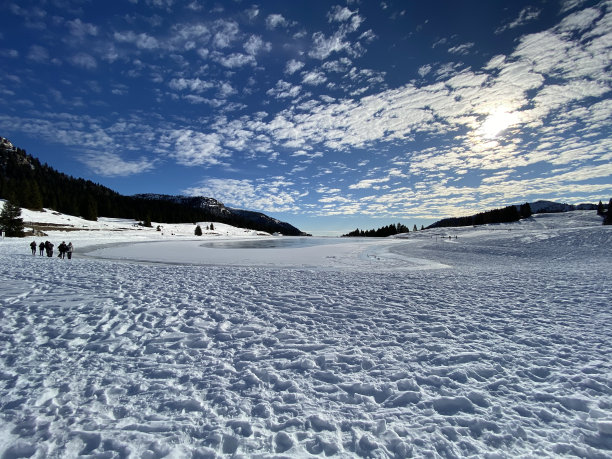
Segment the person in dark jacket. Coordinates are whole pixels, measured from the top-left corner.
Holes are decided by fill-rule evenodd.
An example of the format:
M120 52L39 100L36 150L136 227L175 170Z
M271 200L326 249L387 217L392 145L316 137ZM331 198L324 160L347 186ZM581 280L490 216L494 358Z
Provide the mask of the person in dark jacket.
M48 241L45 242L45 247L48 258L53 256L53 250L54 244Z
M58 246L59 254L58 256L62 259L64 259L66 251L67 251L67 246L64 240L62 243Z
M45 248L45 243L43 242L42 241L39 245L39 255L42 256L43 256Z
M37 243L34 241L32 241L30 245L32 253L32 255L34 255L35 257L36 253Z

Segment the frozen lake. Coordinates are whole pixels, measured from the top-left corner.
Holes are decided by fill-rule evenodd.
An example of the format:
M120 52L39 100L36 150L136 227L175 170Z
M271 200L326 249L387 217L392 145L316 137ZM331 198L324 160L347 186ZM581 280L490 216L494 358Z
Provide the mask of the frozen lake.
M206 242L200 245L202 247L216 249L256 249L295 248L312 247L321 245L346 243L355 242L348 238L334 238L312 237L273 237L271 238L248 239L242 240L226 240Z
M279 268L306 268L316 270L328 270L332 269L367 271L375 270L380 271L444 268L448 266L429 259L413 257L408 253L393 252L392 247L397 245L410 246L411 242L398 239L362 238L323 238L262 237L258 238L226 238L210 240L203 243L201 239L174 240L133 243L117 243L83 248L84 255L101 259L125 260L143 262L221 266L239 266Z

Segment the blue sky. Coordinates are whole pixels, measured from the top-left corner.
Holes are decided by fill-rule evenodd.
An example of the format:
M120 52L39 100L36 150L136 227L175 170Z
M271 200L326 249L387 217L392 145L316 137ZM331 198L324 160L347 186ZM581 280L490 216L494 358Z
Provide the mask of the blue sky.
M334 234L395 223L425 225L439 219L542 198L572 203L606 201L612 196L612 149L611 122L612 2L573 0L532 2L470 1L224 1L131 0L111 2L79 0L0 2L3 26L0 30L0 134L59 170L106 185L125 195L145 192L210 196L234 207L261 211L315 234Z

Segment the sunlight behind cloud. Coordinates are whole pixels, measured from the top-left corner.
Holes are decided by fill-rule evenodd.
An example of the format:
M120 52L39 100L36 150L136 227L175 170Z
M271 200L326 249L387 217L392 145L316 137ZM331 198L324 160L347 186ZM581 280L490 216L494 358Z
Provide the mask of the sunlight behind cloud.
M488 115L488 116L481 126L478 131L479 134L486 139L493 139L510 127L518 123L520 118L517 112L509 112L503 108L499 108Z

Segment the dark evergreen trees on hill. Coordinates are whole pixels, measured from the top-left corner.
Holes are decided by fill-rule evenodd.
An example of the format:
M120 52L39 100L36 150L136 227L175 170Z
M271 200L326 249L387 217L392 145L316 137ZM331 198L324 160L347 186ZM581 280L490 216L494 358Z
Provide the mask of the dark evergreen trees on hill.
M408 227L400 223L386 226L376 229L366 230L366 231L357 229L349 233L342 235L342 237L386 237L398 234L404 233L408 233L409 231Z
M603 224L606 225L612 225L612 198L611 198L608 205L607 212L606 212Z
M21 208L15 204L8 200L6 200L0 214L0 231L5 235L9 237L24 237L24 225L21 216Z
M13 196L16 205L34 210L38 210L44 207L51 208L63 213L80 216L87 219L96 220L100 211L106 212L109 217L113 208L120 210L122 206L119 202L120 195L107 188L87 180L73 178L57 171L45 164L41 164L38 159L26 154L25 150L18 149L14 151L0 150L0 197Z
M0 198L9 199L18 206L35 210L49 208L66 214L78 216L95 221L99 216L134 219L150 226L151 222L178 223L214 220L234 226L269 232L280 232L287 235L298 235L301 231L287 224L279 227L273 219L262 219L255 221L249 217L252 212L234 210L222 215L216 215L204 209L162 199L150 199L142 197L124 196L106 187L88 180L69 176L56 170L20 149L10 150L0 147Z
M527 218L531 217L532 213L531 207L529 203L525 203L520 206L519 212L520 214L520 218Z
M445 227L456 227L478 225L497 223L505 223L517 221L521 219L521 214L514 205L503 208L490 210L470 216L449 218L443 219L429 226L428 228ZM530 208L528 212L532 212Z

